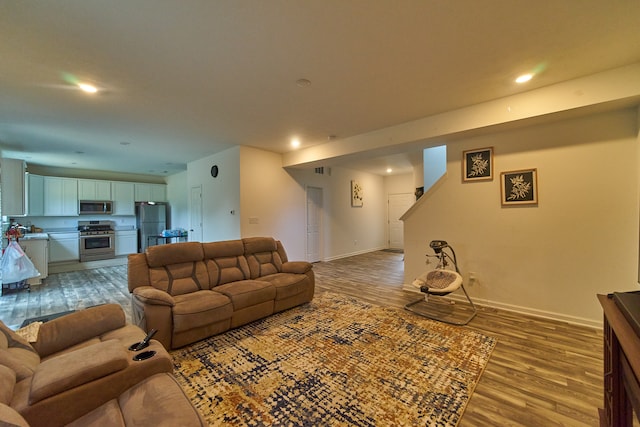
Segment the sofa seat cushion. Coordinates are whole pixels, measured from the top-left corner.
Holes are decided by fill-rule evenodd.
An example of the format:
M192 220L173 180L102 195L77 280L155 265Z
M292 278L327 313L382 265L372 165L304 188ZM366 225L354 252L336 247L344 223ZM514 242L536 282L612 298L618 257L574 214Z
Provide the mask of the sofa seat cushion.
M297 295L306 291L310 285L310 280L308 276L304 274L282 273L277 273L261 277L259 280L268 282L275 288L276 292L275 300L278 301Z
M276 289L268 282L256 280L243 280L222 285L216 287L215 291L219 292L227 296L233 303L234 310L239 310L269 301L273 301L276 296Z
M233 313L233 306L231 300L226 296L220 293L213 291L205 290L186 294L175 296L175 305L173 308L173 328L174 332L180 332L207 325L231 318Z

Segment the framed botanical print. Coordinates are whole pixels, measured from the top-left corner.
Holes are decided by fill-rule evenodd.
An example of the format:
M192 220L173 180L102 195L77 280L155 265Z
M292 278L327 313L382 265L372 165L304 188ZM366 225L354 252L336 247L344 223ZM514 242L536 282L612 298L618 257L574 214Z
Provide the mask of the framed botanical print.
M351 207L363 207L363 190L361 184L355 180L351 180Z
M537 169L530 169L511 171L506 171L501 173L501 201L503 206L516 205L536 205L538 202L537 173Z
M492 180L493 178L493 147L489 147L478 149L463 151L463 181L466 182Z

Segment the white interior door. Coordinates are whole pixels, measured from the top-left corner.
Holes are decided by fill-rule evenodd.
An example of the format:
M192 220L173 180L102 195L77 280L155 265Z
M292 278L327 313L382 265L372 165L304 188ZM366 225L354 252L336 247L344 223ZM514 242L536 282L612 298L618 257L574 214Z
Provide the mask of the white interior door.
M308 262L316 262L321 261L321 241L322 219L322 200L323 192L322 188L314 187L307 187L307 255L306 257Z
M190 226L189 241L194 241L201 242L203 237L202 216L202 185L192 187L190 193Z
M404 249L404 231L403 222L399 218L412 206L415 201L415 195L411 193L401 193L399 194L389 194L388 199L388 223L389 247L392 249Z

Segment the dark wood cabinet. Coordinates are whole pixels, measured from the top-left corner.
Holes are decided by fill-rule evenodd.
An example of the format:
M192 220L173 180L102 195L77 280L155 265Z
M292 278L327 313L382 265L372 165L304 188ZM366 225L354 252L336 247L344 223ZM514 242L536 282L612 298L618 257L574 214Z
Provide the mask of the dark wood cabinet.
M614 300L605 295L597 295L604 312L604 408L600 410L600 426L633 426L633 419L640 414L640 338L619 309Z

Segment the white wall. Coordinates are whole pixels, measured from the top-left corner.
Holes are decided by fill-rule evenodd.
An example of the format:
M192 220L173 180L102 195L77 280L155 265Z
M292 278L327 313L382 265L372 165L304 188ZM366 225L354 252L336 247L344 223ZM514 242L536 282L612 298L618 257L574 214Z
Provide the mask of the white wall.
M189 231L190 225L189 206L188 175L187 171L185 171L166 177L167 191L167 198L170 202L170 210L169 214L170 222L169 226L173 229L181 228Z
M457 252L460 266L465 278L473 271L479 281L466 287L476 301L500 307L587 324L600 325L602 316L595 294L637 289L638 235L638 156L637 111L625 110L460 140L448 146L447 175L412 208L405 221L405 281L409 282L427 268L423 261L430 240L446 239ZM538 168L539 205L535 207L500 207L500 172L524 168ZM463 150L494 146L494 181L461 183L461 163Z
M222 152L192 162L187 165L187 186L186 190L190 195L190 189L198 185L202 185L203 241L215 241L237 239L241 237L240 222L240 147L234 147ZM219 175L214 179L209 172L214 164L219 166Z

